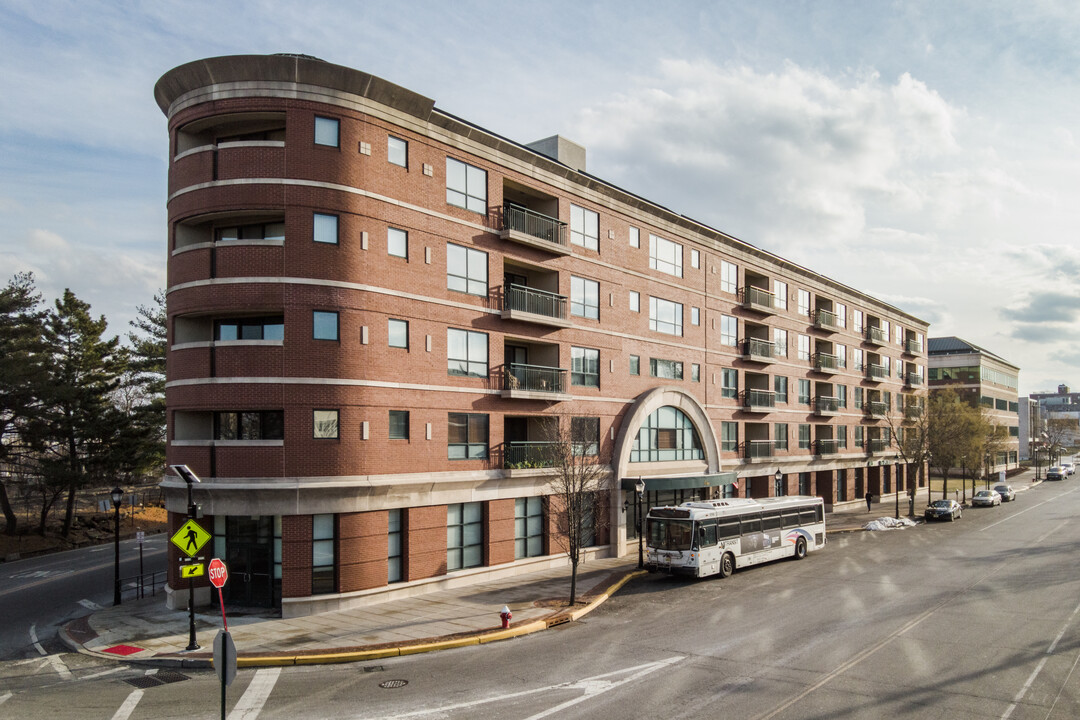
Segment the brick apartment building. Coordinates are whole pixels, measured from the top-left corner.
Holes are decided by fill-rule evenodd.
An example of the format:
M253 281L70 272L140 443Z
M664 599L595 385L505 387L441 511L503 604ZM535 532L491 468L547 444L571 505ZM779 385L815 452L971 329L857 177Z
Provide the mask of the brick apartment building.
M168 462L188 465L203 481L195 491L217 555L230 563L229 602L280 607L288 617L565 562L546 502L552 473L537 461L552 424L570 423L595 438L595 451L611 465L610 491L596 499L597 529L589 553L603 557L636 552L635 481L645 479L645 506L723 495L816 494L833 506L917 482L896 460L891 438L906 399L925 395L927 323L859 291L650 202L585 172L585 149L561 137L520 145L437 109L432 100L370 75L303 55L221 57L192 62L165 73L154 92L168 120L170 149L168 204ZM171 476L163 482L174 528L184 520L185 485ZM171 557L170 588L182 587ZM210 593L200 584L197 602L210 602Z

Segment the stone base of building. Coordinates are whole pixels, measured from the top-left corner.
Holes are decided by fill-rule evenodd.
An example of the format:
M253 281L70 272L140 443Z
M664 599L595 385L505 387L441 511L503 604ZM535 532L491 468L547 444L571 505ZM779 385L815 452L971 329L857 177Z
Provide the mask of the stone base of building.
M186 586L176 589L166 585L165 589L166 595L166 607L173 610L188 610L189 590ZM211 605L211 588L207 587L198 587L194 589L194 607L198 608L203 607L207 607Z

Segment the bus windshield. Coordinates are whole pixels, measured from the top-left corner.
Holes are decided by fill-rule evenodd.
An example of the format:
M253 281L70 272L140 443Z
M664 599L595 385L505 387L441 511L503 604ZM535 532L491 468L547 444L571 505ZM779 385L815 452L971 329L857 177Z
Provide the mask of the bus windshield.
M693 540L692 520L648 519L648 547L660 550L676 550L683 551L691 549Z

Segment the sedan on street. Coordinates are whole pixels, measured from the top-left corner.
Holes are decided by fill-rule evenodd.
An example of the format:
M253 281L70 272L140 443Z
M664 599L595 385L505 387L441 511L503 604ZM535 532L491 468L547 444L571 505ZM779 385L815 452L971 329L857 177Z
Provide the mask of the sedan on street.
M997 492L993 490L980 490L973 496L972 503L973 506L991 506L1000 505L1002 501L1001 495Z
M1015 490L1010 485L1004 484L999 484L993 488L1001 497L1002 502L1009 502L1015 500L1016 496Z
M937 500L930 503L924 512L924 518L928 521L934 519L947 519L952 521L962 516L962 507L956 500Z
M1075 472L1075 465L1071 462L1061 462L1061 468L1065 471L1066 475L1073 475Z
M1063 480L1066 474L1065 470L1059 466L1053 466L1047 470L1046 476L1046 480Z

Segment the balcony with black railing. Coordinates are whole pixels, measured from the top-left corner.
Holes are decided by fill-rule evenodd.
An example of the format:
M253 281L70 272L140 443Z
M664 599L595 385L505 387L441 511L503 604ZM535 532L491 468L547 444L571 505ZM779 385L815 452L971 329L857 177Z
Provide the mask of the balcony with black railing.
M919 387L923 385L924 381L923 374L912 372L906 373L905 381L907 386L912 387Z
M876 345L883 346L887 344L889 339L887 334L880 326L867 326L865 330L865 336L867 341Z
M744 458L750 460L759 460L772 458L777 450L775 441L765 440L749 440L744 445Z
M834 416L839 414L839 400L837 397L825 396L816 396L814 404L814 414L818 416Z
M818 372L830 374L839 372L839 361L837 356L832 354L822 352L818 352L813 355L813 367Z
M748 412L754 412L758 413L767 412L771 412L775 407L775 393L772 391L756 389L748 389L743 392L743 409Z
M773 342L756 338L747 338L742 341L742 353L743 359L757 362L770 363L774 361L775 357L775 346Z
M817 329L832 332L838 331L839 327L837 315L831 311L824 309L816 309L814 319L814 327Z
M889 450L889 444L886 440L878 438L867 439L866 446L867 451L873 454L883 453Z
M570 400L567 379L568 372L566 369L515 363L506 365L504 376L504 386L501 393L502 397L516 399Z
M864 411L867 416L873 418L883 418L887 415L888 409L888 404L880 401L869 401L864 404Z
M888 371L884 365L874 364L868 364L865 366L866 370L866 378L872 381L879 382L888 378Z
M501 234L502 239L561 254L571 253L567 240L566 223L554 218L513 203L506 203L503 207Z
M502 311L503 319L517 320L557 327L570 327L572 324L567 315L567 297L561 295L517 284L507 284L504 289Z
M912 355L917 355L923 352L923 344L916 339L906 339L903 347L905 354Z
M761 288L750 285L739 288L739 297L744 309L770 314L775 313L775 298L773 293Z
M504 459L504 467L508 469L523 469L552 467L555 463L553 451L559 443L548 441L512 441L505 444Z
M818 439L815 443L815 454L819 456L835 455L840 452L839 440L835 439Z

